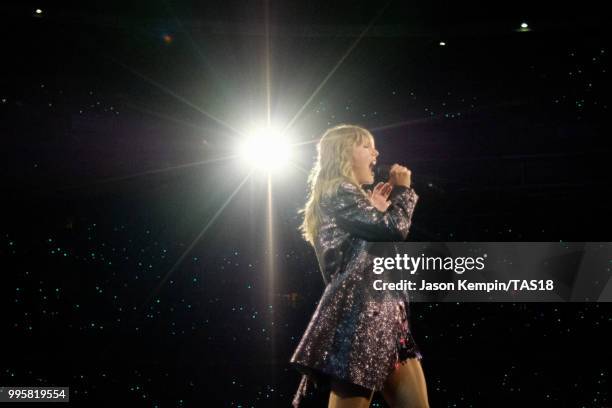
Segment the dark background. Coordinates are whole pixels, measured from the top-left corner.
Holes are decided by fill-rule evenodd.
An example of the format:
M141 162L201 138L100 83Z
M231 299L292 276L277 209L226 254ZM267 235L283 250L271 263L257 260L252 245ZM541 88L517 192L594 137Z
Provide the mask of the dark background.
M267 116L266 77L270 78L271 121L284 126L305 106L289 132L296 143L313 141L329 126L344 122L361 124L374 132L383 162L402 162L412 169L414 184L421 198L414 216L411 241L610 241L609 98L609 26L602 9L589 1L574 4L514 2L501 4L373 2L156 2L5 2L1 4L0 122L3 214L0 247L2 262L0 386L70 386L72 404L108 406L114 400L136 407L217 406L250 407L289 406L300 377L287 364L324 288L312 251L298 234L299 210L306 200L306 174L316 154L312 143L299 144L291 169L272 177L272 209L268 209L268 186L264 175L254 174L237 190L249 170L238 159L216 160L233 154L237 132ZM607 304L417 304L412 305L412 329L420 346L432 407L550 406L559 407L609 407L611 307ZM323 389L304 405L326 406L326 394ZM273 215L272 248L267 231L269 212ZM386 406L378 394L372 406ZM518 30L525 20L530 31Z

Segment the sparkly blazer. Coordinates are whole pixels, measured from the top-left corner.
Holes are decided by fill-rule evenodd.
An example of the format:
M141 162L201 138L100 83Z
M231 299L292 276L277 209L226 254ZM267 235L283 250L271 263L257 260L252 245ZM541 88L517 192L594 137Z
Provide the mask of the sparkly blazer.
M336 193L321 200L322 218L314 245L319 266L326 286L318 305L290 361L303 375L292 405L297 408L311 381L317 386L322 382L332 380L342 380L373 390L381 390L386 379L396 367L408 358L422 358L408 328L407 310L408 300L404 292L373 290L373 281L381 277L372 273L373 255L368 252L367 242L404 241L407 237L418 196L412 188L396 186L391 197L391 205L384 213L376 209L358 187L348 182L343 182Z

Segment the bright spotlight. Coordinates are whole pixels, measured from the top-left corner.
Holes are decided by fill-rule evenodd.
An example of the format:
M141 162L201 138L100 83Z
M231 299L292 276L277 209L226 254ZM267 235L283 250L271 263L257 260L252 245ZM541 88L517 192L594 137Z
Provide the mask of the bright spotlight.
M440 46L444 46L447 44L443 41L440 41L439 44Z
M274 128L267 127L254 130L240 146L240 156L246 160L251 166L268 171L276 170L288 163L291 155L291 150L286 135Z
M37 14L38 15L42 14L42 9L38 8L35 10L36 15Z
M525 29L528 28L528 24L524 22L521 24L521 28Z

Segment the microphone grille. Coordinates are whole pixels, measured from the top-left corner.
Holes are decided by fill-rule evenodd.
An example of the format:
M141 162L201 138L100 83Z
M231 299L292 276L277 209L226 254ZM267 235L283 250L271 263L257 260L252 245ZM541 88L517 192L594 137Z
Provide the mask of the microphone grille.
M375 183L388 181L391 165L385 164L379 164L374 168L374 173Z

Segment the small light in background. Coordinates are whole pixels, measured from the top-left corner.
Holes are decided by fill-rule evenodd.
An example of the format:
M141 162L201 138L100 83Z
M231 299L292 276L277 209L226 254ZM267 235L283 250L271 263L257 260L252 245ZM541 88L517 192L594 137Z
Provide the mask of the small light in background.
M446 43L444 41L440 41L439 44L441 46L446 46Z
M173 37L171 35L167 34L166 33L163 37L163 39L164 43L169 45L170 44L173 42Z
M520 28L519 28L514 31L521 32L527 32L531 31L527 22L523 21L520 25Z

